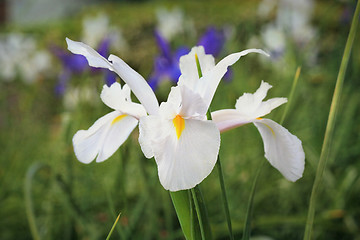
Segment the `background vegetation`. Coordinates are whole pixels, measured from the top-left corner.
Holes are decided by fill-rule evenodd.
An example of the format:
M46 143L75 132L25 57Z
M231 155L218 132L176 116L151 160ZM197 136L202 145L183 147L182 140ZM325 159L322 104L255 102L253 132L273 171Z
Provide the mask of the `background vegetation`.
M74 156L71 139L78 129L87 129L98 118L111 110L101 102L99 95L103 84L102 75L93 75L89 72L71 77L70 85L76 87L89 86L98 94L69 108L64 105L64 96L56 95L54 91L58 75L62 70L61 62L52 54L51 74L42 74L31 84L26 83L18 76L12 81L0 81L0 239L29 239L38 236L42 239L105 239L118 213L122 216L111 239L182 239L182 233L168 193L159 184L155 162L144 157L137 142L137 129L121 148L109 159L103 163L81 164ZM304 51L290 44L285 48L284 61L264 60L254 56L248 56L233 66L233 81L221 83L213 101L212 110L233 107L237 98L244 92L255 92L263 79L273 85L268 97L288 97L297 66L303 67L294 97L283 125L302 140L306 156L305 175L295 183L288 182L266 162L260 176L254 204L252 236L264 239L302 239L305 225L310 195L322 144L334 86L350 25L344 14L347 10L351 20L355 1L316 1L311 21L318 34L312 45L317 52L316 61L310 61L304 55ZM70 18L29 26L10 24L2 26L2 33L19 32L33 35L41 47L49 50L53 44L66 49L65 37L80 41L82 27L81 22L84 17L102 12L108 15L111 24L121 29L127 44L126 52L110 49L146 78L150 75L158 50L153 33L157 23L155 10L160 7L170 8L179 7L187 18L192 20L194 32L176 37L170 44L175 48L181 45L193 46L209 25L218 27L231 26L232 35L218 60L227 54L249 48L252 37L261 35L263 26L274 19L274 12L265 18L260 18L257 13L259 1L185 1L174 3L170 1L111 2L88 6ZM360 133L360 83L360 48L358 31L346 76L330 156L323 180L315 218L314 239L360 239ZM256 171L265 159L261 138L254 126L247 125L223 134L220 153L224 172L230 208L236 239L241 237L250 190ZM222 207L217 172L213 172L201 185L208 209L213 232L216 239L227 239L227 229ZM160 99L165 100L171 86L168 82L160 85L156 92ZM269 118L279 122L285 107L280 107L272 112Z

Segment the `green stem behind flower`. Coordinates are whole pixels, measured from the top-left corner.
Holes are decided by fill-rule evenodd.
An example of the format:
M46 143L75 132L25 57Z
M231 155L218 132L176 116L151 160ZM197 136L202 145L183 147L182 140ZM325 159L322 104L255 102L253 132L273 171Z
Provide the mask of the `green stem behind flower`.
M328 120L325 132L324 140L319 161L312 190L311 194L309 207L304 236L304 240L308 240L311 239L314 219L315 211L315 207L317 199L318 194L318 190L320 186L322 177L324 171L331 147L331 144L338 107L346 70L348 63L352 47L356 34L360 10L360 1L358 1L352 22L341 63L337 79L332 101L328 118Z
M211 240L212 238L210 224L203 196L200 189L199 184L192 189L191 190L192 195L197 215L201 236L203 240Z
M198 239L200 239L200 235L199 233L198 235L196 230L198 227L197 221L194 218L191 212L192 206L191 201L191 192L189 195L189 192L185 190L181 191L173 192L169 192L176 212L180 225L184 235L187 240ZM200 231L197 232L200 233Z
M218 161L217 159L216 165L218 170L219 180L221 188L223 204L226 217L230 240L233 240L234 238L232 228L232 226L230 214L227 197L223 174L220 158L220 156L218 156Z
M249 198L247 210L245 220L243 237L242 240L248 240L250 239L251 227L251 221L252 217L253 207L254 198L258 181L258 178L264 165L265 161L262 161L261 165L260 166L257 171L251 190L250 196Z
M297 84L300 75L301 69L301 67L299 66L296 71L292 86L288 99L289 99L287 105L286 103L285 109L283 113L282 117L279 123L282 125L284 121L288 111L291 105L291 100L292 102L293 97Z
M32 200L32 181L36 172L40 170L41 168L45 168L49 166L39 163L35 163L28 169L26 175L24 183L25 208L27 216L31 234L33 239L37 240L41 240L40 235L37 226L33 203Z

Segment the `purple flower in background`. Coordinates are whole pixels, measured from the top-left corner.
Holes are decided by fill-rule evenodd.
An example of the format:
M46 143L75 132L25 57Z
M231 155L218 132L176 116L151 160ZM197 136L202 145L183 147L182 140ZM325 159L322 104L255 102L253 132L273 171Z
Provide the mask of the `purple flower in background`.
M224 48L225 42L226 42L226 38L225 34L223 30L217 30L213 27L208 27L207 31L205 33L200 39L198 43L198 45L202 45L204 47L205 51L206 54L210 54L214 56L215 58L219 56ZM224 76L224 80L227 81L231 81L231 80L233 76L233 72L230 67Z
M156 89L160 82L166 79L176 83L181 73L179 67L179 60L181 56L187 54L190 50L186 47L181 47L176 50L175 53L172 53L170 47L169 43L162 37L158 31L155 31L155 37L160 51L160 55L155 58L153 72L150 77L148 82L152 89Z
M199 40L197 45L201 45L204 47L205 51L206 54L210 54L214 56L214 57L218 57L223 49L225 44L226 39L225 36L224 31L220 30L219 31L217 30L213 27L209 27L203 36Z
M165 80L169 80L175 83L177 83L179 76L180 78L179 60L182 55L189 53L189 48L185 47L179 47L173 54L171 51L170 45L168 41L157 31L155 31L155 37L160 51L160 55L155 58L153 71L149 79L149 85L154 89L158 88L159 83ZM224 47L226 39L225 36L224 31L220 30L220 32L213 27L209 27L205 33L200 39L197 45L201 45L205 48L205 53L213 55L214 57L218 57L222 51ZM230 68L224 77L225 80L230 80L232 77L232 72Z
M93 73L97 73L99 72L104 73L105 77L104 78L105 83L109 86L116 81L116 75L112 72L108 70L104 69L100 69L89 67L88 63L85 57L80 55L75 55L70 53L59 47L55 46L51 48L54 55L58 57L62 63L63 68L62 72L58 75L58 82L55 88L56 95L63 95L70 79L74 74L82 74L85 72L90 70ZM103 56L108 56L109 53L110 41L109 39L105 39L98 45L98 52Z

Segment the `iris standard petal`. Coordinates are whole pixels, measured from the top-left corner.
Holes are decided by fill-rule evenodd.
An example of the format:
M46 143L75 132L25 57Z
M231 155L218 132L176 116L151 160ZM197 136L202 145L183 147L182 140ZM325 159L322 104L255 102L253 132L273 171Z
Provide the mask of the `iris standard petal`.
M207 72L211 70L215 65L215 58L211 55L206 55L203 46L192 47L191 52L186 55L182 56L179 61L180 67L181 75L179 79L178 85L185 85L194 91L197 91L197 88L199 77L195 55L196 54L199 60L200 65L203 76Z
M300 178L301 178L304 170L305 160L305 156L301 141L296 136L292 134L286 129L277 123L269 119L259 119L254 122L255 126L257 127L260 133L264 143L265 157L270 163L274 167L279 170L284 177L290 181L294 182Z
M106 85L103 86L103 89L100 96L103 102L112 109L120 111L122 113L127 114L134 117L138 119L143 116L147 115L145 108L140 104L131 102L130 93L130 88L125 84L122 89L119 83L115 82L109 87Z
M114 55L110 55L108 60L112 61L114 70L123 80L131 89L140 102L145 108L149 114L157 114L159 106L157 99L153 91L146 81L142 76L129 66L120 58Z
M272 110L283 104L287 102L287 98L274 98L264 101L262 100L266 97L268 90L273 87L266 82L262 81L260 86L254 94L249 93L245 93L237 99L235 107L240 113L253 119L269 114Z
M75 154L79 161L85 163L89 163L93 161L98 155L97 162L104 161L114 153L127 138L132 131L137 125L137 120L134 118L129 116L123 115L116 111L107 114L99 119L87 130L80 130L74 135L73 140L73 145Z
M194 92L190 89L185 86L179 86L181 93L181 99L182 97L181 104L181 109L180 114L185 117L191 116L192 119L196 119L201 120L206 119L207 108L203 100L200 95Z
M153 146L154 155L158 166L158 173L160 181L164 188L171 191L176 191L193 188L194 187L205 179L211 172L217 160L220 144L220 135L219 131L214 123L210 121L203 121L188 119L190 120L185 120L185 125L180 137L177 136L176 130L172 121L167 121L162 124L163 134L163 138L159 139Z
M201 92L199 92L203 97L207 107L209 107L216 90L221 79L227 71L227 68L232 65L236 62L243 56L247 55L249 53L258 53L262 54L266 56L270 56L267 53L260 49L249 49L236 53L230 54L219 62L216 66L211 69L210 71L203 73L203 78L199 81L202 86L200 86Z

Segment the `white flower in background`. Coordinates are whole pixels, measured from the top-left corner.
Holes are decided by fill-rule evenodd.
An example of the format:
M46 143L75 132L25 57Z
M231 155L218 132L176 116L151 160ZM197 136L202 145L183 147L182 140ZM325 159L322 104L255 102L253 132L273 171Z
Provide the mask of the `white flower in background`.
M159 105L154 93L143 77L133 70L122 59L110 54L109 61L85 44L67 39L68 49L76 54L80 54L86 57L90 66L107 68L117 73L129 86L149 114L141 117L139 125L140 129L139 143L145 156L149 158L154 157L158 167L158 173L160 181L164 188L171 191L175 191L192 188L198 184L210 174L216 162L220 144L220 133L215 123L206 119L206 113L219 83L229 66L235 63L241 57L249 53L254 52L265 54L262 50L250 49L237 53L231 54L215 65L214 57L205 54L203 47L196 47L187 55L180 58L180 65L181 75L178 86L172 88L167 101ZM203 76L199 77L196 61L197 55ZM83 154L86 155L88 150L84 148ZM91 157L95 156L94 152Z
M1 36L0 41L0 76L6 81L12 81L18 76L23 80L28 83L32 83L43 74L48 74L51 66L51 58L48 52L44 50L39 50L36 43L35 39L31 37L16 33L12 33Z
M33 53L32 54L32 55L27 58L27 61L24 61L20 67L19 67L23 80L28 83L32 83L35 80L41 75L46 75L51 66L51 57L49 53L44 50L40 50Z
M286 48L286 36L283 31L279 28L271 24L267 24L261 33L261 36L265 45L265 49L269 52L272 59L276 59L280 56L282 56Z
M109 24L109 18L105 14L101 13L94 17L86 17L83 21L83 35L82 40L92 46L98 46L105 38L110 40L111 45L118 50L125 50L127 47L127 43L122 34L121 29L116 27Z
M212 117L221 132L249 123L253 123L259 131L264 143L265 157L270 163L274 167L279 170L284 177L290 181L295 181L302 177L305 161L305 155L303 150L301 141L294 135L293 135L286 129L277 123L269 119L262 118L262 116L269 114L272 110L287 102L287 98L274 98L264 101L263 100L266 96L268 91L272 86L267 83L262 81L260 87L254 94L244 93L237 101L234 109L228 109L216 111L212 113Z
M94 105L98 102L94 99L97 99L98 95L96 88L87 86L80 86L76 87L70 86L64 94L63 103L64 107L66 111L71 111L75 109L80 105L85 103L88 104Z
M294 43L296 48L298 48L310 64L314 64L316 59L317 51L313 44L316 39L316 29L312 26L311 22L314 6L314 2L310 0L295 1L291 0L264 0L259 4L258 11L259 17L267 18L274 9L276 10L276 19L263 27L260 36L265 47L265 49L269 51L273 60L280 60L289 46L290 41Z
M179 34L183 34L184 32L188 31L192 32L194 27L193 28L193 23L187 17L186 19L182 10L178 8L175 8L171 10L168 10L164 8L159 8L156 13L157 19L157 25L156 29L160 34L162 36L167 40L169 41Z
M314 4L313 0L304 0L300 1L286 0L280 0L278 6L276 24L290 34L295 41L300 44L306 44L315 37L316 33L315 29L311 26L311 19L313 12L314 8Z
M259 4L257 11L257 13L258 17L263 18L269 17L271 13L276 7L278 1L276 0L262 0Z
M146 111L142 105L131 101L130 94L130 88L125 84L122 89L119 83L115 82L109 87L105 84L100 96L102 100L106 105L114 110L99 119L87 130L80 130L74 135L73 140L74 152L79 161L86 163L91 163L96 157L96 162L101 162L109 158L125 141L137 125L139 118L146 115Z

